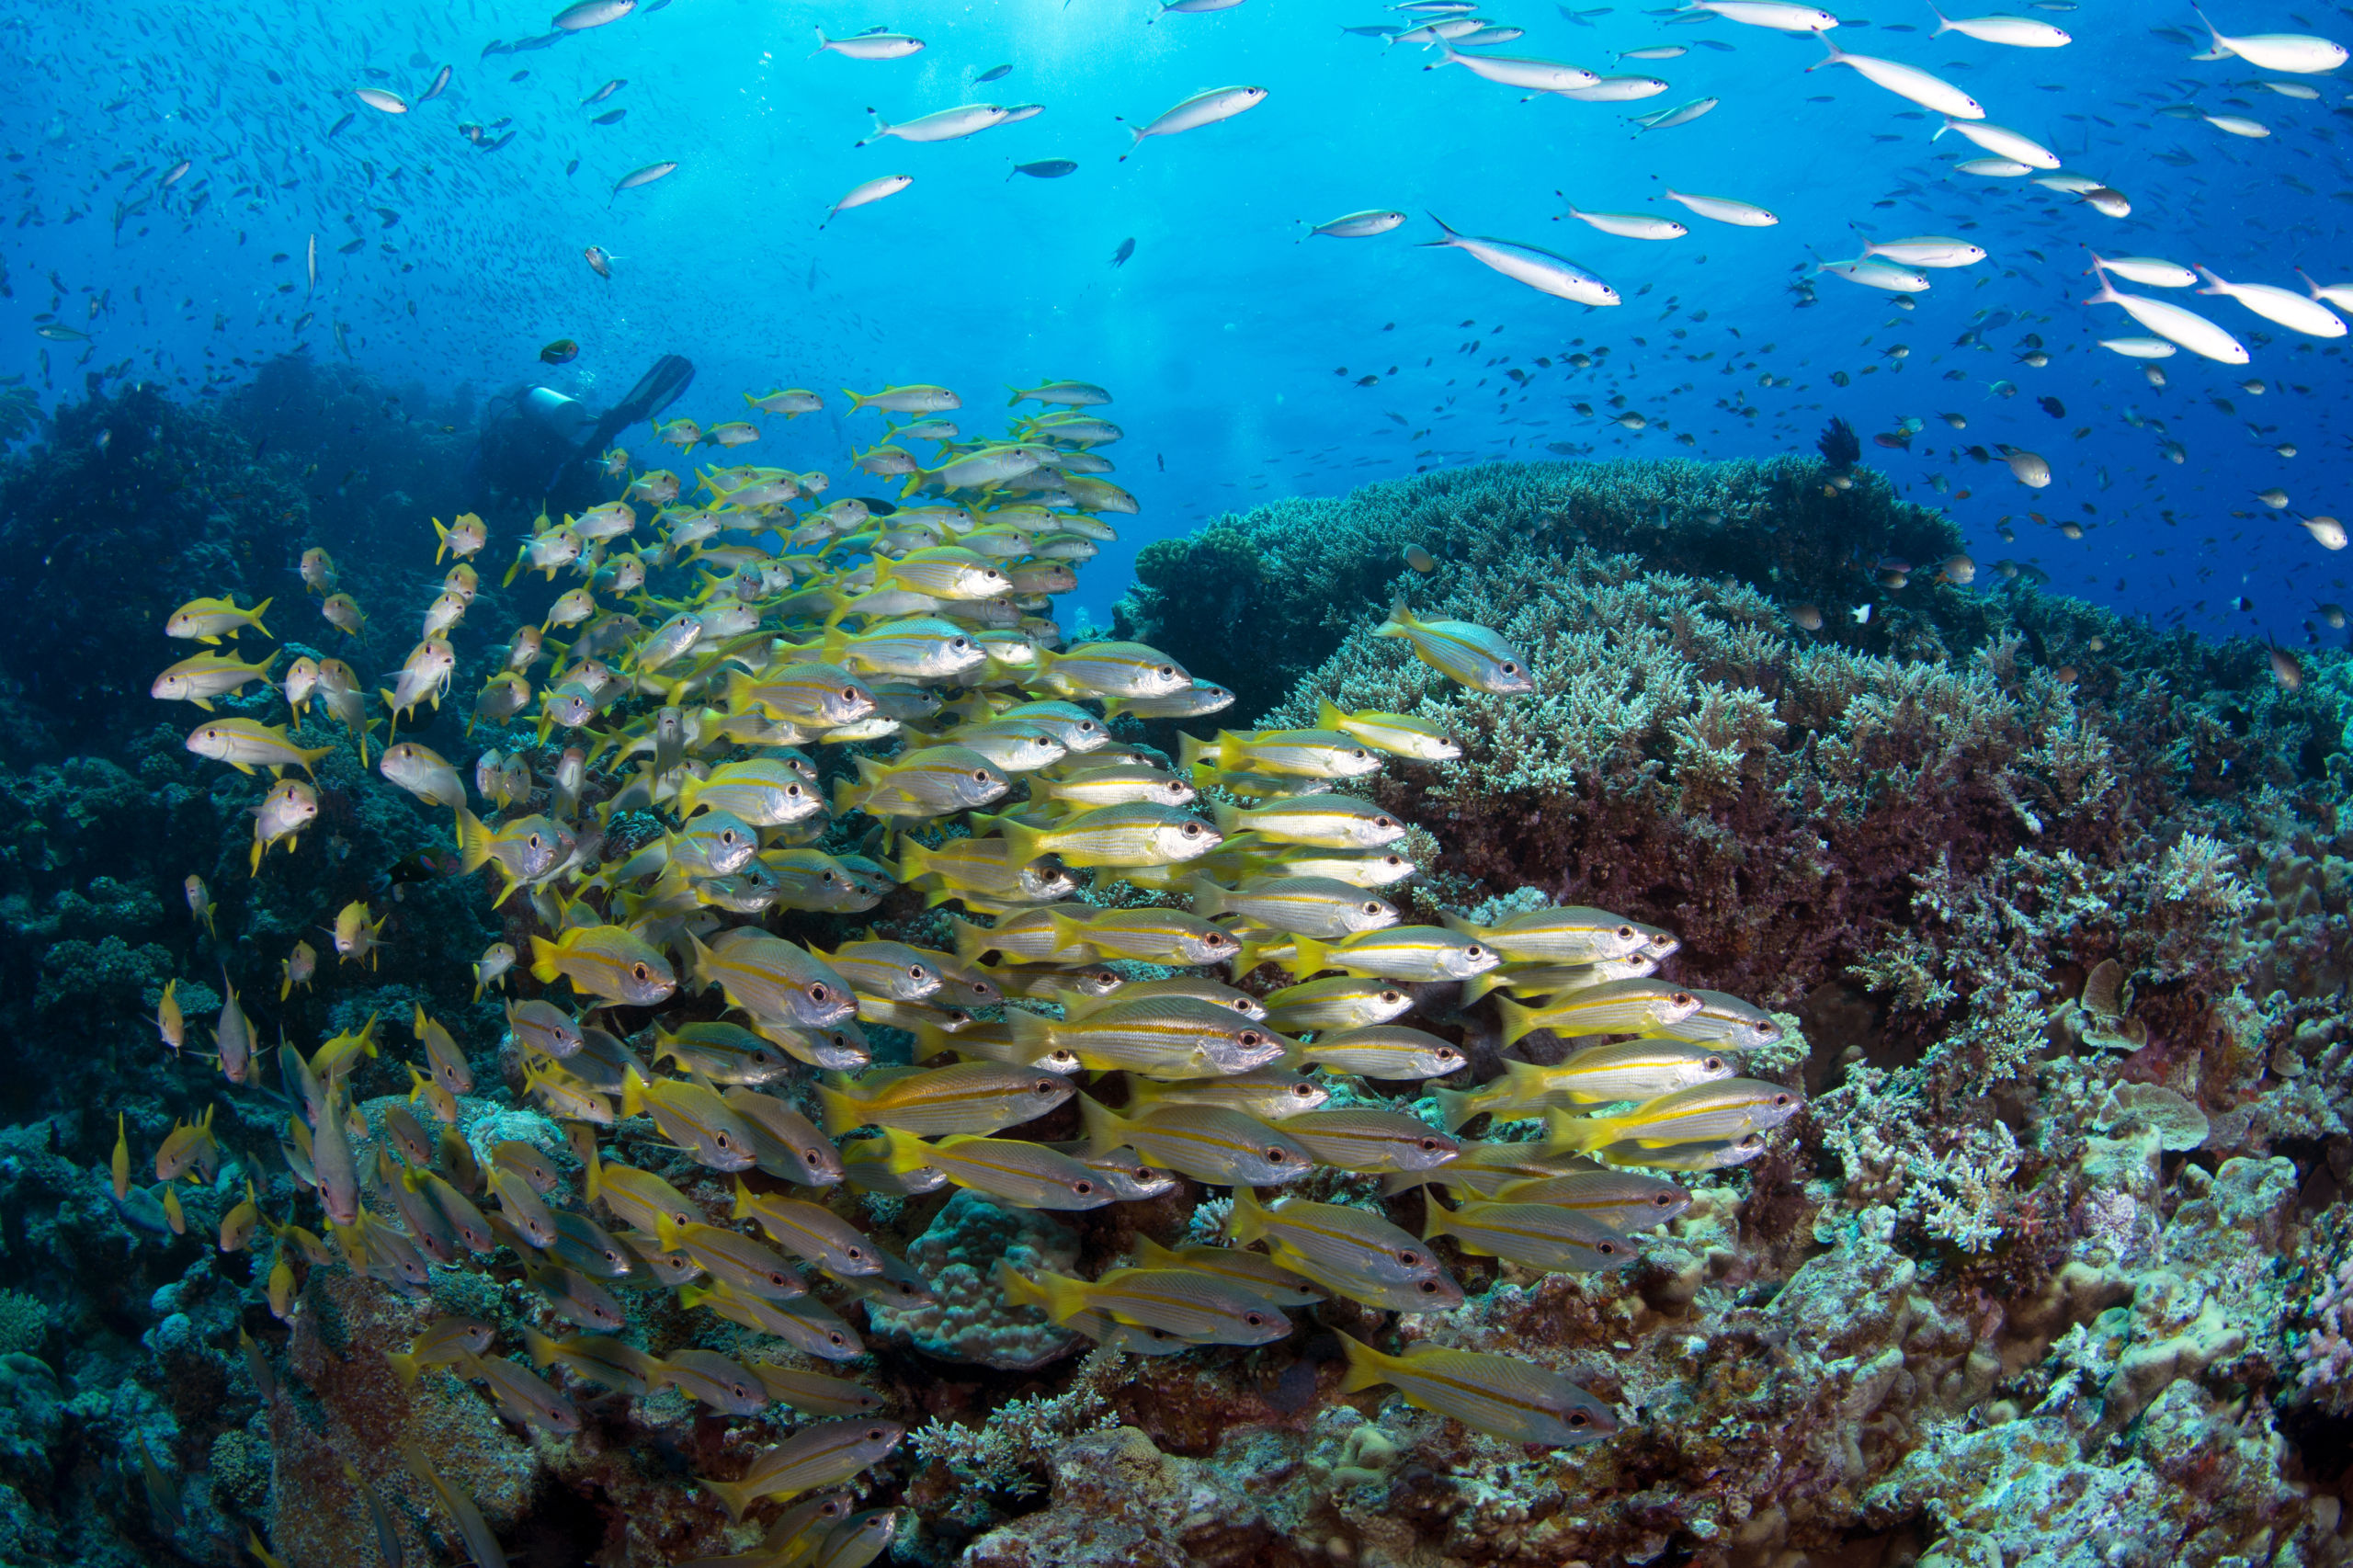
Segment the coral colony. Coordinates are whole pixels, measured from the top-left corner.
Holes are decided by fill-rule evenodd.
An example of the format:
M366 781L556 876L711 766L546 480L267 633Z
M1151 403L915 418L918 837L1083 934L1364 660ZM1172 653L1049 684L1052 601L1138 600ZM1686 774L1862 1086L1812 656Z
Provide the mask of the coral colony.
M12 557L34 529L74 542L8 632L0 898L16 961L0 1008L17 1061L0 1150L0 1560L19 1563L1163 1564L2339 1562L2353 1393L2347 1035L2346 665L2128 621L1970 558L1942 516L1899 500L1838 425L1816 459L1474 466L1260 509L1148 545L1111 630L1056 627L1051 607L1133 501L1083 460L1120 437L1085 382L1048 384L995 436L892 467L881 442L826 475L613 452L605 494L554 518L468 496L427 459L359 539L332 532L246 432L367 391L297 366L216 412L97 397L0 476ZM103 528L78 471L99 426L119 429ZM959 406L920 386L864 399L902 421Z

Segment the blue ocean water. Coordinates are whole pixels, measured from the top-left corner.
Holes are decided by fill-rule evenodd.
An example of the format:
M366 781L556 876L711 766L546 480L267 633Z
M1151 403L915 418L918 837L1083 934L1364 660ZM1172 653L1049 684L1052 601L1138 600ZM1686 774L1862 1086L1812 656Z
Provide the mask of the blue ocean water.
M2234 282L2342 282L2342 85L2211 60L2191 9L2108 1L2017 8L2073 33L2067 48L2014 49L1944 33L1927 5L1890 0L1841 17L1839 47L1927 69L2131 204L2120 220L2066 193L1954 170L1982 153L1926 109L1826 61L1817 40L1663 8L1506 4L1490 19L1525 33L1497 51L1666 81L1641 103L1579 103L1483 81L1432 49L1360 34L1415 19L1376 5L1246 3L1218 13L1160 15L1150 0L912 5L898 15L839 6L673 0L581 32L552 28L544 4L264 4L30 7L3 22L16 67L0 120L18 218L5 233L0 365L55 405L97 369L188 397L221 392L272 356L300 351L446 399L540 381L595 404L615 399L659 353L688 355L699 375L676 412L709 423L742 414L741 392L806 385L828 402L741 455L840 473L883 421L847 412L839 388L938 381L983 410L1007 381L1075 376L1109 387L1126 439L1108 453L1142 512L1086 578L1078 608L1103 617L1136 544L1232 508L1478 459L1636 455L1733 458L1805 449L1835 414L1915 498L1949 505L1979 560L2032 562L2061 590L2198 627L2303 641L2315 602L2347 598L2342 568L2294 518L2333 513L2343 468L2342 345L2277 327L2233 301L2143 289L2205 312L2250 347L2244 368L2174 355L2162 389L2097 340L2141 333L2116 307L2088 307L2087 248L2204 266ZM1427 241L1454 227L1559 251L1611 282L1625 303L1595 310L1535 292ZM1990 253L1908 301L1808 269L1855 255L1861 235L1961 237ZM1044 106L1033 118L945 143L858 142L876 127L968 103ZM1266 102L1229 121L1136 144L1128 131L1205 88L1264 85ZM1561 215L1568 206L1679 218L1692 233L1665 243L1614 237ZM2326 29L2326 8L2231 6L2213 18L2228 33ZM1764 205L1777 226L1731 228L1664 200L1666 187ZM859 62L816 44L883 25L924 40L906 59ZM1369 240L1307 238L1308 225L1366 208L1410 213L1402 228ZM896 173L908 189L818 225L846 191ZM2025 488L1992 451L2005 442L2048 459L2051 485ZM1631 117L1710 97L1718 107L1689 123L1643 132ZM1061 157L1079 166L1056 180L1011 174L1014 165ZM629 170L675 160L667 178L616 192ZM2268 137L2234 136L2201 116L2253 119ZM368 108L358 88L399 94L405 114ZM568 336L579 358L548 368L540 346ZM1615 62L1619 51L1681 46L1679 58ZM1870 443L1922 420L1906 451ZM37 335L45 315L89 342Z

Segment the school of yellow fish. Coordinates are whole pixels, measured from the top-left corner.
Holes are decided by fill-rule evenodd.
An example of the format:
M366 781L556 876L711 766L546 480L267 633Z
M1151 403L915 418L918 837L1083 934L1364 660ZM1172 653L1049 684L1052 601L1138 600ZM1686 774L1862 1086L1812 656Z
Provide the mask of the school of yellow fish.
M349 1074L380 1049L375 1021L274 1065L293 1104L280 1149L323 1210L324 1237L247 1198L222 1223L223 1250L274 1237L267 1294L281 1319L296 1312L301 1270L336 1263L415 1293L436 1267L516 1269L569 1335L498 1347L490 1324L441 1317L391 1359L402 1379L465 1378L524 1428L579 1429L563 1381L634 1395L672 1385L722 1414L818 1416L708 1490L737 1517L765 1500L790 1506L747 1563L866 1563L906 1528L904 1509L853 1513L847 1484L901 1441L876 1392L813 1368L862 1354L848 1301L923 1302L926 1281L853 1222L843 1192L908 1196L956 1185L1007 1206L1072 1211L1155 1196L1183 1176L1234 1193L1224 1244L1158 1246L1092 1280L997 1267L1004 1296L1104 1345L1147 1356L1279 1341L1327 1294L1393 1312L1445 1312L1465 1299L1432 1241L1542 1271L1613 1267L1690 1198L1662 1176L1745 1162L1802 1103L1790 1089L1738 1075L1738 1052L1779 1036L1771 1017L1739 999L1654 978L1675 937L1595 908L1542 908L1491 926L1406 924L1383 892L1415 876L1398 816L1347 790L1394 762L1441 768L1461 749L1427 718L1324 707L1317 729L1186 734L1177 758L1112 738L1117 717L1200 721L1233 700L1147 645L1063 642L1049 612L1133 499L1109 481L1102 388L1060 381L1015 393L1047 408L995 439L966 439L952 391L907 385L852 401L904 419L854 465L905 484L894 510L824 495L826 475L742 465L681 477L607 454L620 496L521 540L512 570L574 579L541 625L515 627L467 726L494 739L466 770L396 730L448 693L488 532L472 514L435 528L455 562L378 699L343 659L241 662L221 642L264 630L268 607L197 599L166 630L206 647L157 676L154 693L204 709L188 750L274 779L254 809L253 867L318 820L310 703L347 731L387 782L449 817L459 861L537 917L527 955L498 942L473 967L476 997L526 971L544 994L506 1004L528 1102L563 1127L583 1168L577 1193L541 1149L509 1140L483 1163L459 1130L491 1097L449 1030L418 1009L412 1096L358 1111ZM1533 1361L1416 1343L1397 1356L1345 1336L1347 1391L1391 1384L1414 1403L1514 1443L1574 1445L1615 1430L1608 1406ZM1488 628L1419 618L1401 600L1379 631L1464 687L1507 697L1534 691L1526 658ZM1481 1086L1407 1096L1465 1067L1463 1050L1402 1017L1494 1001L1507 1046L1538 1030L1591 1042L1552 1066L1515 1061ZM870 938L825 949L772 934L771 914L870 911L895 887L951 906L952 952ZM631 1345L621 1284L656 1287L778 1343L779 1359ZM733 1180L733 1210L715 1214L599 1144L619 1119L645 1117L661 1142ZM1422 1237L1368 1205L1271 1194L1324 1166L1426 1192ZM153 1164L175 1227L174 1181L209 1179L222 1162L209 1115L166 1138ZM229 987L212 1048L233 1085L262 1078L258 1028ZM477 1562L504 1561L472 1502L409 1453ZM365 618L316 549L301 563L326 622L356 634ZM383 921L356 901L331 926L337 964L373 962ZM284 697L287 724L214 713L212 704L259 680ZM1545 1137L1477 1142L1454 1134L1477 1117L1548 1119ZM756 438L756 426L661 426L680 450ZM1084 1139L1048 1144L1018 1130L1075 1098ZM874 1065L861 1024L913 1035L912 1064ZM745 401L790 419L823 399L793 388ZM297 943L280 993L318 978L319 955ZM188 1029L167 987L157 1028L176 1051ZM862 813L870 854L824 851ZM131 1153L118 1140L115 1193L131 1197ZM1242 984L1270 965L1290 981L1263 994ZM191 876L190 910L210 922L210 892Z

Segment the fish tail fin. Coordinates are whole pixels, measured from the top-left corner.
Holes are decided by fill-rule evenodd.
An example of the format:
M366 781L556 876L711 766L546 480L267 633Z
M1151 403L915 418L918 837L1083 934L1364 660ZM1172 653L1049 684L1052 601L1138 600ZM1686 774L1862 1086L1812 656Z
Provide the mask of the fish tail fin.
M1257 937L1245 936L1239 940L1235 953L1231 960L1230 975L1237 982L1267 961L1275 959L1283 948L1290 946L1293 938L1287 933L1262 933Z
M1076 1096L1079 1103L1083 1131L1091 1152L1100 1153L1121 1146L1129 1122L1090 1096L1080 1094Z
M2319 287L2310 276L2300 267L2295 269L2298 277L2305 282L2311 298L2317 299L2324 298Z
M1505 997L1496 997L1496 1007L1502 1025L1501 1037L1506 1047L1514 1044L1541 1026L1536 1021L1537 1010L1521 1005Z
M1087 949L1090 953L1094 951L1089 942L1085 925L1060 910L1053 910L1048 915L1049 928L1054 938L1056 950L1060 952L1074 946Z
M950 928L953 949L961 964L974 964L991 947L992 932L970 920L953 915L947 916ZM1016 1011L1009 1008L1006 1016L1009 1023Z
M1449 1132L1454 1132L1477 1111L1469 1103L1473 1097L1472 1092L1433 1088L1429 1092L1440 1108L1442 1128Z
M1008 382L1007 384L1008 391L1014 394L1008 401L1007 407L1017 406L1029 393Z
M524 1334L527 1350L534 1363L544 1369L553 1364L561 1348L556 1342L534 1327L526 1324Z
M1194 913L1205 918L1211 918L1229 912L1222 902L1227 892L1204 877L1195 875L1183 884L1183 890L1190 895Z
M886 1168L895 1174L903 1174L926 1167L929 1163L933 1147L922 1139L901 1129L883 1128L883 1136L888 1153L884 1162Z
M1576 1116L1557 1108L1547 1112L1547 1139L1542 1146L1546 1154L1584 1153L1611 1141L1608 1124L1602 1119L1587 1116Z
M1268 1210L1256 1200L1251 1187L1238 1186L1233 1188L1233 1203L1226 1225L1226 1234L1233 1244L1240 1246L1265 1235Z
M414 1388L421 1375L421 1367L415 1356L401 1352L386 1352L386 1358L404 1388Z
M543 983L552 983L559 974L555 961L557 946L544 937L533 934L529 938L532 957L530 968L533 976ZM627 1114L637 1114L633 1111Z
M821 1106L824 1128L828 1136L838 1137L867 1122L864 1107L838 1087L817 1085L815 1092Z
M1389 1381L1385 1362L1388 1358L1376 1350L1345 1333L1334 1330L1342 1344L1347 1364L1341 1389L1342 1393L1359 1392Z
M256 631L267 636L267 630L261 619L274 602L274 598L265 598L247 617L247 622Z
M1188 773L1205 759L1216 766L1221 762L1226 733L1221 731L1216 740L1205 741L1187 733L1179 733L1179 769Z
M1015 1046L1026 1051L1033 1050L1041 1052L1054 1049L1053 1021L1041 1015L1009 1006L1005 1009L1005 1021Z
M702 1488L719 1500L728 1509L732 1521L740 1522L746 1508L757 1499L757 1483L750 1482L725 1483L698 1478Z
M1805 68L1808 73L1825 65L1838 63L1847 57L1824 32L1814 35L1824 46L1827 52L1824 59L1813 62Z
M1932 38L1939 36L1952 29L1953 25L1935 4L1930 0L1928 6L1938 24L1932 31ZM1939 137L1944 132L1940 131L1937 133Z
M1324 944L1308 936L1294 936L1293 942L1297 955L1291 968L1295 976L1303 979L1331 966L1329 953Z
M2219 295L2226 292L2228 286L2214 273L2201 264L2193 264L2193 269L2199 276L2206 280L2208 286L2197 290L2200 295Z
M455 811L455 826L461 869L469 875L491 859L491 834L485 824L465 806L460 804Z
M995 1281L1009 1304L1033 1307L1045 1310L1050 1308L1050 1298L1045 1289L1036 1280L1019 1271L1006 1259L1000 1257L994 1267L993 1274Z
M1327 697L1319 696L1316 727L1330 730L1342 730L1348 715Z
M1181 1268L1187 1266L1181 1255L1144 1235L1139 1234L1136 1239L1136 1267L1151 1268Z
M1422 1237L1426 1242L1449 1233L1449 1221L1452 1212L1437 1201L1435 1196L1426 1193L1425 1205L1426 1211Z
M1374 635L1381 637L1406 637L1415 623L1404 595L1400 594L1393 598L1387 619L1376 629Z
M257 835L252 848L249 866L249 876L257 877L259 869L264 854L266 841ZM284 1000L285 987L281 987L281 1000Z
M1006 841L1009 858L1025 865L1040 859L1048 852L1042 845L1048 830L1029 826L1001 817L993 820L996 830Z
M1484 971L1462 983L1461 1006L1466 1006L1506 986L1510 982L1499 968Z
M1221 836L1228 839L1247 830L1242 820L1244 809L1230 801L1211 801L1211 808L1213 823Z

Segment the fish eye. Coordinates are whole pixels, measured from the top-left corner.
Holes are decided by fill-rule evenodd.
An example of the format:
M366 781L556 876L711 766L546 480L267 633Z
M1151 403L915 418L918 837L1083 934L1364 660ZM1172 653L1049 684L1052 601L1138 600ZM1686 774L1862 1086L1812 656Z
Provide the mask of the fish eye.
M1377 916L1381 911L1381 905L1376 901L1368 901L1361 907L1364 914L1370 916Z
M1724 1066L1722 1059L1718 1057L1711 1057L1706 1059L1703 1064L1705 1069L1711 1072L1720 1070Z
M1311 1097L1318 1092L1313 1085L1302 1082L1292 1086L1291 1092L1296 1096L1302 1098Z
M1696 1006L1696 999L1691 997L1688 993L1677 992L1670 1000L1676 1006L1692 1005Z
M1403 999L1401 994L1392 989L1385 989L1381 994L1381 1000L1385 1004L1392 1004Z
M1056 1080L1040 1078L1034 1083L1033 1086L1036 1092L1040 1095L1051 1095L1058 1085Z
M1588 1424L1588 1418L1582 1411L1569 1415L1566 1424L1573 1427L1583 1427Z
M1440 1141L1431 1137L1426 1137L1418 1140L1418 1148L1424 1153L1434 1153L1441 1148Z
M714 1131L714 1141L720 1149L727 1149L732 1147L730 1137L724 1131Z
M632 977L642 983L649 978L649 968L642 961L633 965L631 971Z
M1484 956L1483 949L1477 944L1469 944L1465 950L1465 956L1473 960Z
M797 797L803 793L799 783L795 782L785 786L785 793L790 797Z
M1265 1315L1252 1311L1245 1314L1244 1320L1246 1325L1254 1327L1263 1326L1266 1321Z
M1616 931L1616 935L1621 938L1626 939L1633 938L1637 934L1631 926L1621 925Z
M1654 1201L1656 1206L1663 1208L1671 1206L1674 1195L1667 1192L1661 1192L1654 1195Z
M1417 1282L1417 1289L1426 1295L1434 1295L1439 1293L1441 1289L1437 1280L1427 1278Z
M985 769L975 769L972 776L975 781L987 782L990 776Z
M845 1257L851 1261L863 1261L866 1256L860 1248L854 1245L845 1248Z
M1199 824L1193 823L1188 823L1184 826L1182 831L1187 837L1198 837L1201 830Z
M1459 1054L1450 1047L1441 1047L1434 1052L1435 1059L1441 1062L1448 1062L1459 1060Z
M1777 1106L1783 1106L1790 1103L1790 1095L1783 1093L1776 1096L1773 1102Z
M819 1156L813 1149L804 1152L804 1162L813 1167L818 1166L820 1163Z
M884 1432L880 1426L869 1428L866 1434L868 1441L881 1441L885 1436Z
M1400 1266L1411 1267L1419 1266L1423 1260L1419 1253L1412 1249L1398 1249L1393 1256Z
M1518 673L1517 663L1506 661L1500 665L1501 672L1507 675Z
M1088 1197L1093 1195L1095 1187L1091 1180L1082 1178L1073 1183L1071 1187L1074 1196Z
M1279 1164L1286 1163L1289 1157L1286 1150L1277 1146L1270 1146L1266 1151L1266 1157L1270 1164Z
M1616 1256L1617 1244L1611 1241L1605 1240L1596 1244L1596 1250L1605 1256Z
M1263 1037L1256 1029L1245 1029L1238 1032L1237 1042L1245 1048L1255 1047L1263 1042Z

